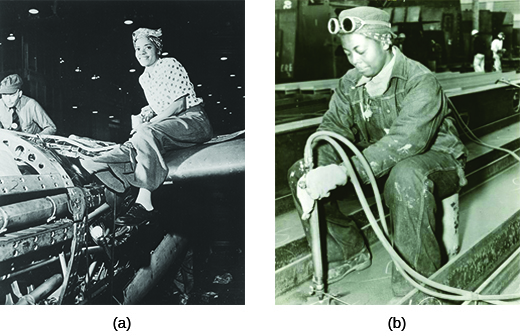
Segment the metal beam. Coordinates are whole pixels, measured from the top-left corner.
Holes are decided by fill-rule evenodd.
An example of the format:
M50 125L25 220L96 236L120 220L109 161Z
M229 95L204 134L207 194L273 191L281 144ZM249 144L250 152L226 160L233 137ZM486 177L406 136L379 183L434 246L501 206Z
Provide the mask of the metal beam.
M520 247L520 210L489 234L484 237L467 251L451 261L429 278L435 281L450 286L473 291L477 289L514 251ZM431 302L428 296L415 289L400 300L398 304L406 305L411 304L419 304L422 302ZM443 304L459 304L462 302L457 302L441 300Z

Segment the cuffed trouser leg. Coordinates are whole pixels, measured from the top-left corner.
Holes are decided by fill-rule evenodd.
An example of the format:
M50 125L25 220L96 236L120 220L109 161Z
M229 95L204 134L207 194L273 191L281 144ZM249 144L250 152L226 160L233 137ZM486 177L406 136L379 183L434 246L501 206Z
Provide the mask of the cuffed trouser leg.
M415 270L424 276L428 277L441 267L441 255L440 246L435 233L437 226L437 210L441 200L459 191L460 187L460 176L461 164L447 154L430 151L423 154L412 157L399 162L391 171L385 185L384 196L386 203L390 210L390 216L394 231L393 238L394 247L403 259ZM399 276L392 275L393 288L404 280Z

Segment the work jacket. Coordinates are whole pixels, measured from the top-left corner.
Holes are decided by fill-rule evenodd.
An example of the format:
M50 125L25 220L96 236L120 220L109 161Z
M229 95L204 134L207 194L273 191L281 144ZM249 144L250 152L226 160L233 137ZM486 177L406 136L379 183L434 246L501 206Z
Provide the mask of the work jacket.
M447 153L462 163L467 155L467 150L459 138L454 120L450 115L447 98L434 74L421 64L407 57L395 47L393 49L395 61L387 88L382 95L370 98L372 115L368 120L363 117L361 109L362 100L367 94L363 86L357 84L362 76L356 69L351 69L340 79L339 84L332 97L329 106L318 129L330 131L343 135L361 149L375 176L380 177L388 173L401 160L432 150ZM318 148L318 166L341 162L331 145L325 144ZM359 176L365 184L368 178L359 160L353 156L352 161Z

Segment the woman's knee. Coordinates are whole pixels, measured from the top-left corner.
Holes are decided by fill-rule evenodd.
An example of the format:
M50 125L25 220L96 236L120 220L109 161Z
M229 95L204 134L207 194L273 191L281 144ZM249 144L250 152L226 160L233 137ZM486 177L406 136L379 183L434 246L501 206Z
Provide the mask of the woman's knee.
M405 191L408 195L410 191L414 191L418 188L422 188L423 179L420 168L411 160L405 160L398 163L393 167L385 184L384 191L384 197L387 204L391 204L397 201L402 201L402 196Z

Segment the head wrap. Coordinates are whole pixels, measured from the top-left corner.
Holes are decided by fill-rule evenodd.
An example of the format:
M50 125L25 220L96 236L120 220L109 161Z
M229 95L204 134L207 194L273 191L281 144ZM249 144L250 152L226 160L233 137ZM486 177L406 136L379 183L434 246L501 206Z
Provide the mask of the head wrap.
M472 29L471 35L473 36L479 33L479 31L475 29L473 31Z
M13 74L4 78L0 83L0 94L10 94L14 93L22 87L23 83L23 81L21 77L17 74Z
M369 20L372 21L380 21L389 23L390 19L390 15L386 12L377 8L361 6L342 11L339 15L338 19L341 23L345 17L355 17L365 21ZM390 27L378 24L365 23L361 28L354 31L353 33L361 34L369 38L390 44L392 39L397 36L392 32Z
M147 28L140 28L138 29L132 33L132 38L134 46L135 48L135 44L137 40L143 37L145 37L149 39L152 44L156 47L158 55L159 54L161 54L163 46L161 37L162 35L162 29L160 28L156 30Z

